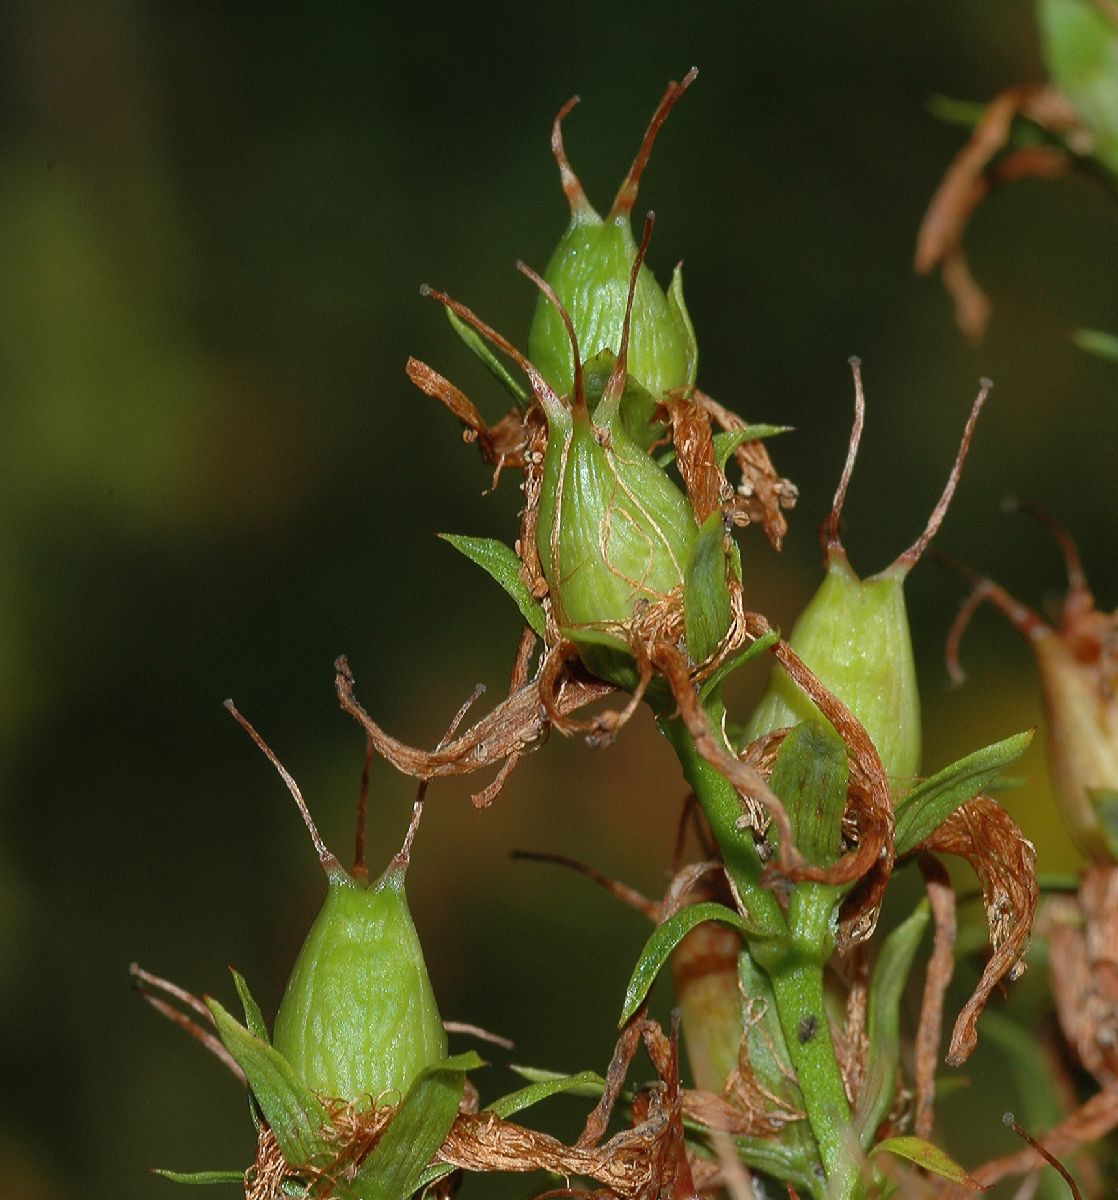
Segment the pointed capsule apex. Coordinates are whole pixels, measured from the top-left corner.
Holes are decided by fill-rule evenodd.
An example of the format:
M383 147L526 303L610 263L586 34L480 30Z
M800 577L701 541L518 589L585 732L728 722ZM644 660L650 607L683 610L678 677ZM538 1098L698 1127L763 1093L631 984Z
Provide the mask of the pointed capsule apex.
M898 574L903 576L918 562L929 544L939 530L955 492L971 443L978 418L993 386L992 381L985 377L980 380L980 389L971 409L953 465L944 489L921 535L883 574Z
M681 82L670 82L647 128L636 156L618 191L610 210L609 219L627 218L636 201L641 177L645 169L657 136L675 104L696 78L698 73L697 67L692 67Z
M594 211L566 155L562 133L562 123L571 110L580 102L580 97L574 94L560 109L553 121L551 139L551 148L559 169L562 188L570 206L572 220L576 221L594 215Z

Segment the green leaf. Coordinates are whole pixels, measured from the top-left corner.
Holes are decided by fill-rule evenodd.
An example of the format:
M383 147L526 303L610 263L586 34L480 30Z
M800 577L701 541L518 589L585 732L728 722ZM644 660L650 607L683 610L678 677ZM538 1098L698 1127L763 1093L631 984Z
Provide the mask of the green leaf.
M740 445L769 438L790 431L795 427L761 423L746 425L740 429L713 434L713 441L717 463L720 469L724 471L729 458ZM668 449L655 460L664 469L675 461L676 455L675 449Z
M151 1173L180 1184L197 1185L244 1184L245 1171L214 1171L180 1172L164 1169L152 1169Z
M922 842L959 807L983 791L999 774L1002 770L1021 756L1032 740L1033 731L1025 731L967 755L915 787L897 805L895 844L898 858L912 851Z
M763 423L761 424L749 424L740 429L715 434L713 439L717 462L720 469L724 470L730 457L738 447L744 444L769 438L790 431L794 427Z
M875 1145L870 1152L871 1156L884 1151L916 1164L924 1169L954 1182L968 1186L976 1190L987 1190L942 1149L923 1138L909 1135L889 1138Z
M509 1070L533 1083L546 1083L586 1078L581 1082L573 1084L565 1090L576 1096L588 1098L598 1098L604 1089L604 1082L592 1072L584 1071L575 1076L547 1069L515 1064L510 1064Z
M291 1166L302 1167L330 1154L330 1146L323 1133L330 1120L321 1101L298 1077L288 1061L268 1043L253 1035L237 1021L216 1000L206 999L221 1040L245 1073L249 1085L274 1135L284 1157Z
M1112 361L1118 361L1118 336L1102 331L1086 329L1079 329L1073 335L1073 340L1076 345L1087 352Z
M529 399L528 392L497 357L490 347L473 328L468 325L449 307L445 307L447 318L459 337L487 368L522 408L527 406Z
M486 1105L483 1111L495 1113L498 1117L505 1119L543 1100L560 1093L573 1092L577 1095L599 1096L605 1087L605 1080L593 1071L586 1070L572 1075L561 1075L540 1079Z
M867 1036L873 1051L865 1084L854 1119L863 1147L870 1145L878 1127L892 1107L897 1085L897 1071L900 1055L900 1007L904 989L916 952L930 918L930 908L927 899L919 902L911 915L895 929L884 942L873 972L868 995Z
M737 669L768 649L781 639L779 630L773 630L756 640L736 654L728 658L716 668L702 685L699 692L700 701L705 704Z
M230 967L236 990L243 1006L247 1029L254 1036L265 1042L271 1042L266 1023L259 1006L252 995L246 980L234 969Z
M677 945L694 928L705 921L716 920L732 926L747 935L752 932L737 912L723 905L713 902L704 902L681 909L656 929L645 944L626 990L624 1004L619 1025L624 1025L643 1002L655 979Z
M717 510L709 515L700 528L685 575L684 594L685 635L689 655L694 663L704 662L713 654L729 628L732 618L725 548L725 534L721 511Z
M437 536L447 542L488 573L513 599L527 623L541 638L545 635L546 623L542 606L531 595L520 574L522 564L513 549L496 539L442 533Z
M795 726L784 738L772 772L771 787L787 807L797 847L814 866L830 866L838 859L841 849L841 825L847 795L848 763L844 744L834 730L818 721L806 720Z
M425 1069L417 1076L383 1136L361 1165L350 1186L356 1200L407 1200L424 1185L424 1179L430 1170L436 1178L449 1172L444 1164L430 1165L457 1116L465 1084L466 1072L485 1064L473 1051L442 1060Z

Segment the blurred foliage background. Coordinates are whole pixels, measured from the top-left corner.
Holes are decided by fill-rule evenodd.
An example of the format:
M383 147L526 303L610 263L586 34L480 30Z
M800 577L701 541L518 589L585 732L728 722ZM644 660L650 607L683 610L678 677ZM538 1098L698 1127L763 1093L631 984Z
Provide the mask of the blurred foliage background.
M877 571L914 538L940 490L980 374L997 381L941 544L1036 603L1062 585L1059 557L1037 527L998 511L1007 491L1038 499L1074 528L1103 604L1118 594L1114 473L1117 370L1070 345L1072 326L1114 327L1118 212L1100 187L1080 178L1007 188L981 210L968 239L972 265L997 306L990 336L976 351L960 340L939 283L912 277L913 236L927 201L963 136L927 114L933 91L975 100L1042 75L1030 8L1016 0L841 4L421 5L9 0L0 12L0 655L6 685L0 701L0 1155L8 1197L134 1200L173 1193L144 1166L227 1167L248 1162L252 1140L242 1097L219 1065L143 1006L129 988L129 961L229 1000L228 962L243 971L270 1013L324 888L304 832L279 780L219 705L232 694L300 780L329 842L342 852L350 839L364 742L333 701L332 659L347 652L365 705L399 736L429 745L477 680L501 695L519 629L513 607L482 574L431 536L438 529L511 537L518 498L512 478L487 497L488 473L449 417L410 387L401 368L413 352L461 384L493 418L502 401L417 285L442 285L523 343L534 297L513 259L543 265L567 218L547 140L554 110L578 90L566 144L592 198L607 206L665 83L697 62L702 74L661 135L638 205L658 211L650 261L662 280L682 257L706 389L750 418L795 425L772 451L802 492L784 555L745 537L749 598L786 626L820 578L816 533L841 467L853 406L846 357L863 356L869 406L864 447L847 506L847 543L858 570ZM433 786L409 891L444 1016L483 1024L516 1039L515 1060L566 1069L606 1066L624 981L646 933L642 919L573 876L508 860L514 846L571 853L654 894L662 887L682 786L647 720L602 754L557 737L523 764L491 811L473 812L467 782ZM926 696L928 768L1039 719L1029 651L989 613L965 646L970 684L948 692L941 650L963 585L929 562L908 587ZM1007 1073L979 1056L951 1112L974 1132L964 1157L1004 1146ZM1026 761L1028 785L1005 800L1053 870L1077 863L1051 808L1039 744ZM380 763L373 772L372 861L388 860L405 827L413 787ZM477 1081L490 1096L512 1079L497 1069ZM514 1180L493 1194L522 1195L537 1181Z

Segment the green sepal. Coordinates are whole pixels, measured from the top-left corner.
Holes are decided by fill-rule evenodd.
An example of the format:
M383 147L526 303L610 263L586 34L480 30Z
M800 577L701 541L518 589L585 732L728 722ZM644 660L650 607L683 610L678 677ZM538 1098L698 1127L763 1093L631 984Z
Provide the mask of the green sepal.
M517 403L522 408L526 408L529 401L528 391L510 372L495 354L487 342L470 326L459 317L449 306L445 306L444 311L452 327L460 338L471 351L486 367Z
M263 1014L251 993L247 982L234 968L230 967L236 989L244 1011L247 1028L252 1035L269 1044L271 1041ZM254 1094L250 1089L248 1095L249 1111L255 1128L259 1131L264 1118Z
M1118 361L1118 335L1097 330L1085 329L1079 329L1073 335L1073 340L1076 345L1087 352L1111 361Z
M897 1069L900 1057L900 1009L904 988L918 947L930 919L930 904L923 898L908 918L893 930L882 946L869 986L867 1024L868 1043L873 1049L865 1083L853 1118L863 1149L872 1144L877 1129L892 1107L897 1085Z
M622 394L618 403L618 411L623 428L633 442L645 452L667 432L668 422L656 416L661 404L631 375L627 373ZM616 363L616 355L610 350L604 349L583 365L584 387L587 404L593 414L604 391Z
M435 1062L419 1073L380 1140L361 1165L349 1186L355 1200L406 1200L424 1186L429 1171L435 1172L434 1178L449 1172L444 1164L430 1165L458 1114L467 1072L485 1065L476 1052L471 1051Z
M577 647L582 662L592 674L630 692L638 686L640 676L635 660L625 643L613 635L587 628L562 628L561 635Z
M895 842L898 858L915 849L959 807L982 792L999 776L1000 772L1019 758L1029 746L1033 736L1033 731L1025 731L971 753L922 782L896 804Z
M716 698L719 690L736 670L770 648L780 640L780 633L777 629L770 632L757 639L736 654L729 657L714 670L701 686L699 692L699 699L705 705L711 700Z
M889 1138L874 1145L870 1152L870 1156L886 1152L911 1162L936 1175L977 1190L985 1190L984 1186L976 1180L945 1151L926 1139L912 1135L906 1135Z
M732 617L725 548L725 533L721 511L717 509L709 515L700 528L685 572L684 598L685 637L690 658L695 665L706 661L715 651L729 628Z
M715 920L734 927L745 936L753 932L740 914L724 905L714 902L705 902L684 907L656 928L644 946L627 986L619 1025L624 1025L642 1004L657 976L674 950L688 933L703 922Z
M538 636L545 637L546 621L542 606L533 597L521 577L521 562L513 549L497 539L442 533L438 537L447 542L490 575L515 602L525 620Z
M678 263L673 271L672 280L667 291L668 311L678 329L686 358L685 385L688 393L693 389L697 378L698 348L693 326L683 294L682 265Z
M245 1016L246 1027L252 1035L267 1043L271 1041L267 1026L261 1010L251 993L246 980L234 968L229 967L238 996L241 1001Z
M294 1167L310 1165L330 1154L330 1146L323 1132L330 1124L327 1110L314 1092L301 1081L288 1061L268 1043L253 1035L230 1015L218 1001L206 999L221 1040L241 1068L287 1162Z
M227 1184L244 1184L244 1170L236 1171L215 1171L181 1172L164 1169L152 1169L151 1173L178 1184L205 1186Z

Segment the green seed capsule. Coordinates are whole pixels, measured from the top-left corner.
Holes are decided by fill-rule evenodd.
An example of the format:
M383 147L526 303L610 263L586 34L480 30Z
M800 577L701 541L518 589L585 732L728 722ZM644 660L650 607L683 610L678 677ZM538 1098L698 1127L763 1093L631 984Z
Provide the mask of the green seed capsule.
M656 604L681 594L697 535L695 515L686 495L626 429L623 405L632 392L627 371L631 310L651 226L651 220L631 268L629 298L623 315L617 359L599 397L586 396L576 331L548 283L536 280L565 323L575 379L568 403L551 396L544 404L548 430L537 530L538 551L560 627L578 642L581 636L598 634L625 647L624 633L639 604Z
M979 412L992 385L984 380L966 426L958 455L942 495L921 537L886 570L862 581L850 567L838 533L840 513L856 455L864 416L864 400L858 359L851 362L855 380L857 413L848 456L829 521L824 525L827 574L823 583L798 620L788 640L790 645L827 687L844 702L867 731L889 776L908 781L919 772L921 753L921 717L910 630L903 590L905 578L937 531L955 490ZM813 704L781 668L776 669L763 699L747 724L746 740L819 716Z
M228 704L230 709L277 768L295 798L327 876L328 894L297 958L276 1016L273 1044L309 1087L322 1094L351 1101L392 1092L402 1096L421 1070L447 1054L447 1040L405 894L405 874L422 805L419 801L403 847L379 879L368 884L362 864L350 875L323 843L295 782L247 722Z
M1053 82L1070 100L1090 132L1093 140L1091 155L1113 172L1118 174L1118 24L1114 16L1093 0L1040 0L1038 11L1045 61Z
M1073 540L1053 518L1035 506L1014 502L1011 507L1026 510L1044 523L1064 553L1069 584L1059 623L1054 627L991 580L975 577L975 588L959 615L949 637L948 666L956 683L964 678L958 662L959 642L977 607L984 601L993 603L1028 641L1034 653L1043 697L1049 766L1055 797L1072 837L1082 852L1096 863L1112 864L1118 861L1118 664L1113 653L1118 626L1118 611L1106 614L1097 608Z
M605 220L592 208L564 153L560 123L578 98L569 102L557 116L553 129L552 144L571 211L571 220L543 274L573 322L577 342L588 360L604 349L613 351L620 341L631 272L638 248L629 222L640 179L656 135L677 99L696 77L693 69L680 84L670 84L649 126L637 156ZM692 329L682 298L682 285L678 267L668 293L661 288L647 267L638 270L633 307L628 371L653 397L694 384L698 357ZM569 394L574 386L574 372L566 331L557 309L542 295L537 303L529 335L529 356L549 384L561 395Z

